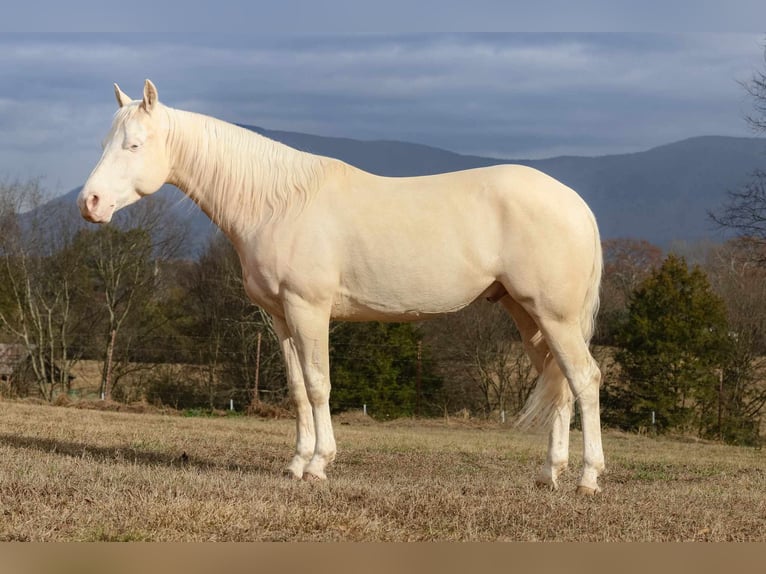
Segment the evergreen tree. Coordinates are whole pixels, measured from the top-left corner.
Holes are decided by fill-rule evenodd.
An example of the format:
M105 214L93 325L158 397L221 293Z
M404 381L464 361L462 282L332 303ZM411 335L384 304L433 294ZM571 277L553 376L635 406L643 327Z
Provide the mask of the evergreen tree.
M702 434L711 404L715 404L722 370L730 354L731 347L725 305L712 291L706 276L698 266L690 270L683 258L670 255L656 271L640 285L631 298L627 319L619 333L620 351L616 357L628 382L626 423L631 427L648 426L654 410L658 431L671 429L690 430L695 427Z
M334 412L361 408L365 403L371 416L378 418L434 414L442 381L434 373L433 363L416 327L409 323L337 323L331 330L330 349L331 381L332 385L331 406Z

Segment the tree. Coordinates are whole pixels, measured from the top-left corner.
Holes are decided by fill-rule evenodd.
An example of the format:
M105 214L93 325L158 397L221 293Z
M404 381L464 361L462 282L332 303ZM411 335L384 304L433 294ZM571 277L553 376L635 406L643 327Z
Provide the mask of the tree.
M703 271L697 266L690 270L683 258L670 254L658 269L640 285L631 298L627 319L618 336L621 347L617 359L627 380L627 396L630 408L626 421L631 427L648 426L654 411L657 428L661 431L676 429L688 431L695 428L703 435L710 407L720 385L720 374L731 354L731 344L725 306L721 298L714 294Z
M72 333L84 322L83 306L76 304L77 291L76 287L82 276L82 262L77 251L67 244L72 231L66 214L55 216L52 212L40 209L46 196L38 180L0 185L0 254L2 261L0 272L0 321L6 333L6 338L23 346L29 373L40 395L48 401L52 401L57 392L68 392L71 380L70 372L80 355L71 348Z
M408 323L389 323L370 322L366 323L337 323L332 326L330 337L330 358L332 387L331 404L335 412L361 408L366 404L371 415L378 418L390 418L404 416L423 416L438 412L438 395L441 384L440 378L436 375L427 345L423 344L422 335L415 325Z
M138 205L123 216L119 223L83 229L75 237L76 251L85 254L90 281L86 291L104 315L103 321L94 324L92 331L100 332L102 343L102 377L100 393L104 399L111 400L114 387L120 377L143 365L135 362L135 353L131 352L133 345L148 345L148 334L158 328L158 319L153 306L156 301L155 293L163 263L174 256L184 244L186 229L170 216L167 203L161 198L154 197ZM130 333L124 333L127 326L133 327Z
M115 351L118 335L133 312L146 304L154 280L151 239L145 230L137 229L122 231L113 226L103 226L94 231L85 230L78 234L76 241L82 250L87 253L88 266L94 280L92 289L106 315L106 324L104 342L102 379L100 392L102 397L108 401L112 398Z
M725 302L728 312L730 332L732 336L732 354L723 371L717 399L717 409L710 413L707 433L731 443L753 444L758 442L761 417L766 401L766 387L763 383L762 376L766 369L766 270L760 263L765 257L763 243L747 238L733 239L713 250L706 265L712 286Z
M753 238L762 242L766 241L766 170L757 170L752 174L748 183L744 185L742 189L729 192L727 201L719 213L711 213L710 217L722 227L731 229L741 235ZM753 113L746 116L746 121L755 133L761 134L766 133L766 71L756 71L749 82L743 82L743 87L752 100ZM766 62L766 50L764 50L764 59Z
M746 115L746 120L751 127L757 132L761 133L766 132L766 71L756 71L749 82L744 82L742 85L752 100L754 113ZM764 59L766 62L766 48L764 51Z
M205 382L208 407L213 408L232 399L240 406L256 405L263 397L280 403L287 391L284 369L277 337L273 331L270 316L248 299L243 286L241 267L237 253L223 234L215 234L198 260L187 268L182 277L187 289L182 306L188 321L179 329L186 341L186 361L205 366Z
M510 315L499 305L480 301L458 312L427 323L424 328L444 379L444 396L453 410L463 408L486 415L517 412L524 404L535 383L536 375L531 363L525 353L517 330Z
M739 190L729 191L727 202L720 213L710 213L711 218L719 225L735 231L741 236L762 242L766 242L766 172L762 170L756 170L750 177L749 181Z
M604 270L601 288L601 301L597 326L596 339L600 344L614 345L619 324L625 320L630 297L633 292L662 262L662 250L648 241L625 238L618 238L604 241L602 245L604 261Z

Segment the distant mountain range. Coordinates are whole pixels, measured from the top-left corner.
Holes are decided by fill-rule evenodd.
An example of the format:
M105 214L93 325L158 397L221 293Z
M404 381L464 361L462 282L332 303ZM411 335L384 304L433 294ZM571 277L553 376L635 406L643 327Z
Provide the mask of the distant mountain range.
M675 240L721 239L722 234L710 220L708 212L719 210L725 201L727 192L740 188L757 168L766 169L766 139L713 136L697 137L635 153L592 157L565 156L538 160L510 160L463 155L428 146L398 141L366 141L269 130L253 126L242 126L302 151L337 158L370 172L388 176L426 175L505 163L517 163L532 166L558 179L576 190L589 204L596 215L603 238L631 237L645 239L656 244L666 246ZM181 198L181 191L166 185L159 193L179 198L174 204L181 217L189 218L195 242L195 250L199 249L214 230L206 216ZM79 187L52 201L60 208L62 203L73 206Z

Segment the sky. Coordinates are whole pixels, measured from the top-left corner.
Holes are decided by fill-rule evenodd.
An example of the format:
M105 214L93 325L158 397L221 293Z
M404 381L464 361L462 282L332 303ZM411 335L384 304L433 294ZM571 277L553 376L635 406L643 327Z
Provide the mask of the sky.
M111 84L116 81L131 97L139 97L145 77L156 83L161 101L173 107L205 113L232 122L273 129L369 140L400 140L426 144L465 154L520 159L573 155L587 156L635 152L697 135L754 136L743 118L753 106L740 83L765 70L765 32L573 32L447 33L431 31L373 32L348 28L313 33L307 30L244 32L86 32L20 31L21 27L0 35L0 181L40 177L52 194L63 193L83 183L100 155L100 143L107 132L116 106ZM189 1L191 15L198 3Z

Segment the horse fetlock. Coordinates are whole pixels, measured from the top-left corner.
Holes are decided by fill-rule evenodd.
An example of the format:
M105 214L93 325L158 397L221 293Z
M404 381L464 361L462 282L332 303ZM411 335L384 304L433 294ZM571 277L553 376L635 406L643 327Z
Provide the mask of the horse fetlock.
M549 477L545 478L538 476L535 481L535 487L542 489L547 489L552 491L556 491L559 487L557 481L553 480Z
M285 474L288 476L299 479L302 478L306 467L309 461L309 457L304 457L297 453L285 469Z
M559 487L556 473L553 473L550 468L546 468L542 468L535 480L535 485L539 488L546 488L552 490L558 490Z
M601 491L597 481L600 471L595 465L590 467L585 467L577 487L577 494L595 494ZM602 471L604 467L602 463L600 467Z
M325 469L328 464L331 463L334 458L334 451L327 456L316 454L313 456L311 460L305 468L303 477L305 481L307 474L311 475L316 478L323 480L327 478L325 473Z

